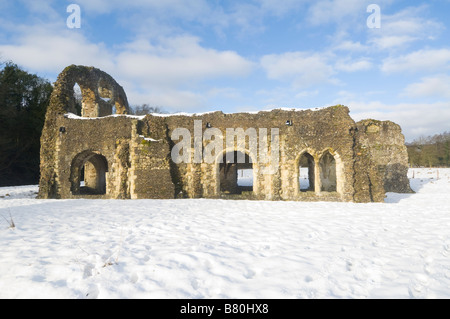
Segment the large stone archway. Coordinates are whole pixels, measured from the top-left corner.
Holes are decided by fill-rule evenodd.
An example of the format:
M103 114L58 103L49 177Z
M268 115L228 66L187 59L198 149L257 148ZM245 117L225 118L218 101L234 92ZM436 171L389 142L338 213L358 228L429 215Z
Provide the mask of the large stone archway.
M76 156L72 161L70 178L72 195L102 195L106 194L106 173L108 170L108 163L105 157L102 155L93 151L84 151Z
M231 151L229 152L224 152L222 155L222 160L218 163L219 167L219 188L221 193L230 194L240 194L244 191L253 191L253 182L247 186L240 185L238 182L238 173L242 170L253 170L253 164L251 159L249 155L243 152L239 151Z
M242 192L251 192L256 195L257 191L257 182L256 180L257 170L254 159L248 151L243 149L238 148L236 149L228 149L221 152L216 158L215 164L216 166L216 195L224 195L228 194L231 195L242 194ZM246 183L239 183L239 178L238 174L242 170L248 170L249 179Z

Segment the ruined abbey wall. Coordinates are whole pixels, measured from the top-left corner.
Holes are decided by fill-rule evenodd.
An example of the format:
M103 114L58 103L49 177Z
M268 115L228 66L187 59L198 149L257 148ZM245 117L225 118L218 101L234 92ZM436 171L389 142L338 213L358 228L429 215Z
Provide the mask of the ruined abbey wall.
M248 113L225 114L221 112L187 115L167 115L127 116L128 108L125 92L109 75L97 69L71 65L63 71L56 82L41 140L41 175L39 198L101 198L130 199L153 198L161 199L180 198L218 198L276 200L382 202L387 191L411 192L406 174L408 157L400 127L394 123L369 120L356 123L349 115L349 108L340 105L317 110L277 110ZM237 184L237 174L240 169L252 169L253 185L244 187ZM82 110L77 113L73 99L73 85L79 83L83 96ZM309 185L302 187L299 179L301 169L307 170ZM181 154L182 161L173 158L175 153ZM228 161L241 156L242 162ZM177 152L182 143L184 147L182 153ZM233 138L234 143L229 144L227 138ZM216 146L211 153L211 146Z

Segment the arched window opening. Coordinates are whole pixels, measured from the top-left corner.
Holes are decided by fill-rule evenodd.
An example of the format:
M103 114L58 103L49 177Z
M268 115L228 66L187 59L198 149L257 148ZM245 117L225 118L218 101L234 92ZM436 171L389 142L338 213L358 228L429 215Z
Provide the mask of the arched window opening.
M337 192L337 182L336 165L336 161L333 155L327 150L321 158L319 163L320 169L321 187L321 191L328 192Z
M105 157L96 153L88 151L80 154L73 161L71 169L71 173L72 195L102 195L106 194L106 173L108 170L108 165Z
M300 191L304 192L309 191L315 191L315 165L313 156L306 152L301 155L299 162L299 183Z
M75 107L76 115L81 116L82 112L82 91L78 83L75 83L75 84L73 88L73 92L75 103Z
M114 96L114 90L112 85L108 81L104 79L100 79L99 83L98 84L98 97L100 98L99 105L99 116L106 116L110 115L115 114L117 113Z
M223 155L223 161L219 165L220 192L227 194L240 194L243 192L253 192L253 166L248 155L238 151L228 153Z
M110 86L107 85L101 82L98 89L99 96L103 101L108 103L111 104L113 103L113 91Z

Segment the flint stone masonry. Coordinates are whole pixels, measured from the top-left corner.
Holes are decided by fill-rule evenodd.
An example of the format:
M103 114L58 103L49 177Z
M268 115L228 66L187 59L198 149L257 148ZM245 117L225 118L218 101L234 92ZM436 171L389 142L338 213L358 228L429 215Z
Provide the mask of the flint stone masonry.
M408 158L401 129L397 124L387 121L364 120L357 123L349 116L349 109L341 105L315 110L290 110L280 109L255 113L224 114L220 111L202 114L184 115L180 114L166 115L151 114L139 117L127 115L129 109L125 91L111 76L96 68L71 65L58 76L47 113L41 140L41 173L39 198L165 199L180 198L214 198L311 201L382 202L386 192L412 192L407 178ZM213 141L222 145L220 154L214 154L213 161L194 161L194 155L207 150ZM174 162L171 152L178 147L180 142L190 146L190 161ZM231 146L226 143L227 134L246 133L257 132L256 146L257 152L252 151L252 138L239 139ZM75 108L74 91L75 82L79 84L83 95L81 112ZM239 185L238 177L242 170L251 170L252 185ZM219 136L209 139L202 136L208 128L221 134L222 142L216 140ZM190 141L184 141L175 134L180 127L189 133ZM265 161L262 155L264 145L268 155L275 154L277 160ZM300 178L307 179L308 185L302 188ZM245 162L228 161L241 156ZM278 134L270 135L275 128ZM300 175L306 169L306 177Z

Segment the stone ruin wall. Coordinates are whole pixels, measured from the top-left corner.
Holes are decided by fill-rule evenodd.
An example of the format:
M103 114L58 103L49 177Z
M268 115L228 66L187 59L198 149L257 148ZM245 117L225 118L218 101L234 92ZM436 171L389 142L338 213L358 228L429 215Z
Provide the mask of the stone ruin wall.
M67 182L60 177L68 170L66 166L72 161L60 163L63 155L65 160L69 154L64 153L59 149L64 147L61 138L65 133L60 131L64 129L63 120L66 113L77 113L76 101L74 95L74 88L75 84L79 85L82 92L82 97L81 116L92 118L112 114L114 109L116 114L127 114L129 109L126 95L122 87L109 75L99 70L92 67L77 66L73 65L64 69L59 76L54 86L54 89L50 99L50 104L47 110L46 117L41 138L40 177L39 197L48 198L61 198L67 191L60 187ZM79 133L71 132L71 134L78 134L83 135L87 138L83 131L77 131ZM97 143L96 139L93 134L90 142ZM75 144L70 147L76 147Z
M349 115L349 108L340 105L323 109L302 111L276 110L266 112L225 114L220 111L198 115L148 115L144 117L118 116L108 116L115 110L116 114L128 114L128 105L124 91L109 75L97 69L77 66L70 66L63 71L55 84L41 140L41 165L40 198L113 198L117 199L164 198L238 198L272 200L383 202L386 191L410 192L409 182L406 176L408 159L400 127L394 123L368 120L355 123ZM264 128L268 131L268 144L271 149L270 128L279 128L279 167L274 174L260 174L268 165L253 157L253 191L230 197L220 190L225 181L220 163L174 163L171 159L171 150L178 141L171 140L175 128L187 128L191 136L191 145L195 145L194 121L201 121L203 134L207 123L225 134L227 128L257 129ZM76 112L73 99L73 85L79 83L83 93L82 119L67 114ZM299 165L309 166L310 181L314 181L313 187L300 192L299 181ZM248 141L229 149L223 144L223 154L217 154L218 158L224 154L237 151L248 154ZM333 162L332 176L325 176L329 166L326 162ZM84 166L84 188L80 185L81 171ZM203 140L203 148L211 141ZM335 185L328 182L335 179ZM287 120L291 121L291 125L286 125Z
M407 176L408 168L408 158L407 149L405 145L405 139L401 131L401 127L397 124L390 121L379 121L370 119L360 121L356 124L359 132L360 132L358 140L361 147L368 155L372 160L375 167L381 174L383 181L383 186L386 192L409 193L413 192L410 187Z
M226 141L226 128L241 128L245 131L250 128L267 128L269 147L271 149L270 136L270 128L279 128L279 144L280 154L278 171L274 174L260 174L259 172L270 167L270 163L264 164L258 158L253 160L253 166L255 178L253 186L253 194L255 198L271 200L313 200L316 194L322 193L321 198L325 200L352 200L353 189L350 183L344 182L352 180L353 176L352 166L344 163L351 163L353 158L353 137L349 131L354 123L348 115L348 109L344 107L336 107L318 111L291 111L277 110L252 114L246 113L224 114L220 111L199 116L172 116L163 118L168 129L167 136L171 136L174 129L178 127L189 128L191 133L191 145L194 145L194 134L193 129L195 120L201 120L204 127L207 123L223 132ZM321 192L320 177L315 175L316 184L311 193L299 191L298 182L298 171L300 156L307 151L314 159L314 170L317 175L320 171L319 164L322 156L326 151L339 158L339 192ZM175 185L181 185L181 192L183 196L192 198L209 197L219 197L217 165L191 163L177 165L179 180L175 181ZM248 142L244 145L235 145L233 149L228 149L223 145L223 153L238 151L245 153L249 148ZM143 121L148 121L150 126L157 116L150 115ZM210 140L203 140L203 147L207 146ZM292 122L292 127L285 124L288 119Z

